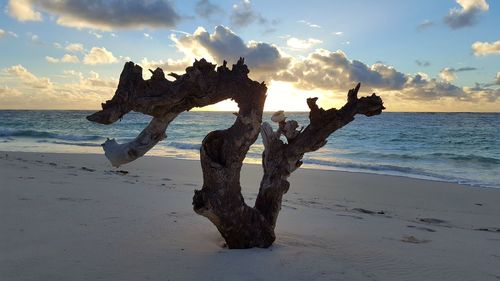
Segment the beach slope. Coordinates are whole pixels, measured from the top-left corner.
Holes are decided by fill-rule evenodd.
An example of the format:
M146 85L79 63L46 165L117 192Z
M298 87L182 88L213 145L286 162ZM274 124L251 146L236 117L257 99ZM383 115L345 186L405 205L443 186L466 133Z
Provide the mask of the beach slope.
M194 189L201 189L202 175L199 162L156 157L144 157L119 169L112 169L103 155L0 152L0 280L308 280L500 280L500 189L466 187L455 184L381 175L301 169L290 176L291 188L285 196L276 231L277 241L268 249L230 250L223 247L223 241L215 228L209 221L193 212L191 204ZM253 205L262 173L260 165L244 165L242 177L243 194L248 205Z

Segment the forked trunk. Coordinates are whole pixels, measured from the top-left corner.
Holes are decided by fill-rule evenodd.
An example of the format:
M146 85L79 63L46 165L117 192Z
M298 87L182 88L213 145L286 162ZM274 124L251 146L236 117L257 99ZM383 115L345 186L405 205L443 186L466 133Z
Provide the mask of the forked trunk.
M308 99L310 125L299 131L297 121L280 118L278 131L274 131L267 122L262 123L262 116L267 90L265 84L253 81L248 78L249 71L242 58L229 70L225 63L215 71L215 66L202 59L186 69L186 74L180 75L170 74L177 79L172 82L166 79L161 69L155 70L151 79L146 81L142 79L142 69L130 62L126 64L120 78L120 83L113 99L103 104L103 110L86 117L91 121L104 124L113 123L130 111L141 112L153 116L153 120L134 141L120 145L114 140L109 140L103 145L106 155L114 166L125 164L142 156L166 136L165 131L169 124L181 112L215 103L229 98L235 100L239 108L234 124L229 129L210 132L203 140L200 153L204 184L200 190L196 190L193 199L193 207L195 212L209 219L217 228L230 248L270 247L277 236L274 231L281 205L283 195L288 191L290 185L288 179L291 173L301 166L301 160L305 153L317 150L323 146L330 134L352 121L357 113L369 116L380 114L384 108L381 98L375 95L358 99L357 95L360 85L349 91L346 104L340 109L323 110L316 105L317 98ZM264 146L262 161L264 171L254 208L247 205L241 193L240 176L243 161L250 147L261 132Z

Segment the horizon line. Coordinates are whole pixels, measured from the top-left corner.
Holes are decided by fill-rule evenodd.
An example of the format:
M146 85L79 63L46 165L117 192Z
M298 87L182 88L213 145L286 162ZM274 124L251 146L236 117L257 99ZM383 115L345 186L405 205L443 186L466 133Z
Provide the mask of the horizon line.
M499 114L500 111L392 111L384 110L383 114L384 113L476 113L495 114ZM0 111L100 111L95 109L21 109L4 109L0 108ZM224 110L190 110L184 112L200 112L207 113L211 112L220 113L234 113L238 111ZM290 111L284 110L284 112L304 113L308 113L311 111L296 111L292 110ZM269 111L264 109L263 113L273 113L277 111L275 110ZM133 113L140 113L142 112L130 111ZM143 114L146 115L148 114Z

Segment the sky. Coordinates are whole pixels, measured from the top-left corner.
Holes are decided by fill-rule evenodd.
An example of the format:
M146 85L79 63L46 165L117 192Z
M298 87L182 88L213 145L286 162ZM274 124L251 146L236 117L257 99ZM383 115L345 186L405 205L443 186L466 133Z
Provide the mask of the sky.
M113 96L124 62L132 61L142 66L145 80L150 76L148 69L160 67L165 71L180 73L196 59L204 58L219 65L226 59L230 65L243 56L250 69L250 77L268 84L268 95L265 110L305 111L307 97L319 97L319 104L326 108L343 106L348 89L361 82L361 95L375 93L382 95L387 111L455 112L500 112L500 0L423 0L417 1L383 0L324 1L220 0L171 1L159 0L0 0L0 109L100 109L100 104ZM234 102L226 101L201 110L237 110Z

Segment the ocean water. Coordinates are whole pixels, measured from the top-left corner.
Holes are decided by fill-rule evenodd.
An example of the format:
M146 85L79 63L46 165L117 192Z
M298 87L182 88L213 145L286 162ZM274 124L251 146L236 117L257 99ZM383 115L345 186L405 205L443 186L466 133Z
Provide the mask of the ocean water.
M326 145L317 152L306 154L303 167L395 175L451 182L478 187L493 187L500 188L500 114L480 113L385 113L372 117L357 116L355 120L330 136ZM0 150L5 151L104 153L100 145L108 138L115 138L120 142L130 140L137 136L149 121L150 117L137 113L129 113L121 121L111 125L102 125L91 123L84 118L93 111L35 111L5 110L0 112ZM180 115L167 129L167 138L158 144L148 155L165 156L186 159L199 159L199 148L202 140L208 132L229 127L236 117L229 112L187 112ZM263 147L260 138L251 148L245 161L249 163L260 163ZM288 112L287 116L298 121L303 126L309 122L307 113ZM264 120L270 120L270 113L265 113Z

